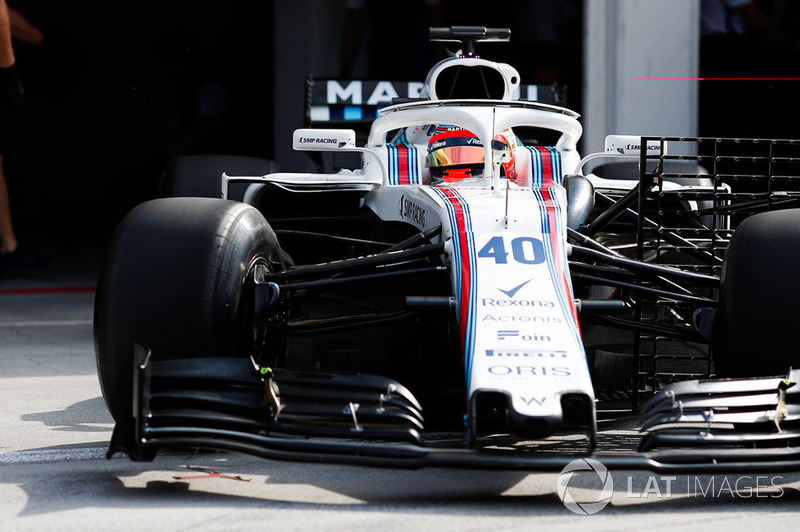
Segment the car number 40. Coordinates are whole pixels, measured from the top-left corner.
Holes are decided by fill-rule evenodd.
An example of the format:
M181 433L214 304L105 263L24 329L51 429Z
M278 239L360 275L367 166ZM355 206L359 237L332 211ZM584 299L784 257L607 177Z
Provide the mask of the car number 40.
M511 256L515 262L525 264L539 264L545 261L545 257L544 246L540 240L532 237L518 237L510 240ZM478 253L478 257L494 259L497 264L507 264L509 252L508 254L505 238L501 236L493 236Z

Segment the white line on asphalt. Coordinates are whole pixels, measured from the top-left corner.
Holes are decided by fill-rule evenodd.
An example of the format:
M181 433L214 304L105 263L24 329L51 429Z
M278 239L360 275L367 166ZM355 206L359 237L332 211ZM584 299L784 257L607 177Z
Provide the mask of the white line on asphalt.
M0 328L34 327L63 326L89 325L94 322L91 320L64 320L60 321L24 321L18 322L0 323Z

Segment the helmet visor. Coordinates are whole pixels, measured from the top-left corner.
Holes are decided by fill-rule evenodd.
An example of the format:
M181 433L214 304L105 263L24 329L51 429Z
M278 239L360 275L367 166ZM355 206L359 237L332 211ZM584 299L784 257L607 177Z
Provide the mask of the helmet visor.
M450 138L440 142L433 141L429 148L429 161L430 167L434 167L462 165L476 165L484 163L484 148L481 142L475 137L463 137L459 138ZM493 157L498 163L502 158L502 152L505 147L503 142L495 140L492 141Z
M436 167L462 165L468 165L483 164L484 160L484 150L483 146L447 146L434 151L429 154L429 162L431 167Z

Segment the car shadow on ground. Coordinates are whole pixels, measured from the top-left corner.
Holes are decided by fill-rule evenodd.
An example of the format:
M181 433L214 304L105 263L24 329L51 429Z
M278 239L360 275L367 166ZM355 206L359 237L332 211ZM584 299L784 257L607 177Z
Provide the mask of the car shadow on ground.
M553 473L529 474L516 472L434 469L412 471L335 465L316 465L260 460L225 453L177 451L160 454L153 463L134 463L118 456L110 460L97 459L101 449L93 448L96 458L23 465L3 464L0 494L22 489L25 496L15 515L20 518L85 508L190 510L212 515L219 511L261 509L319 511L416 512L433 515L520 516L557 516L571 515L559 498L557 488L558 475ZM603 514L699 513L719 509L729 513L787 509L786 505L800 503L799 475L774 475L760 484L773 487L772 491L759 493L752 488L759 483L754 472L747 486L737 483L736 475L690 477L678 476L671 484L669 497L664 491L664 476L656 477L658 497L647 473L614 473L615 491ZM70 448L36 450L66 453ZM589 499L599 491L589 491Z
M61 410L24 414L20 419L25 422L39 422L58 431L99 432L111 432L113 420L108 411L102 397L97 397L75 403Z

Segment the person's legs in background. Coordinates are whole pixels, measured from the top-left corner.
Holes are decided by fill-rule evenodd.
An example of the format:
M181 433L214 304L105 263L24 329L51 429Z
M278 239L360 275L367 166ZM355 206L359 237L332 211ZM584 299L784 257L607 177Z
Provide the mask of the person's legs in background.
M12 222L8 189L3 168L3 161L2 154L0 154L0 254L5 254L12 253L16 250L18 245L14 231Z

